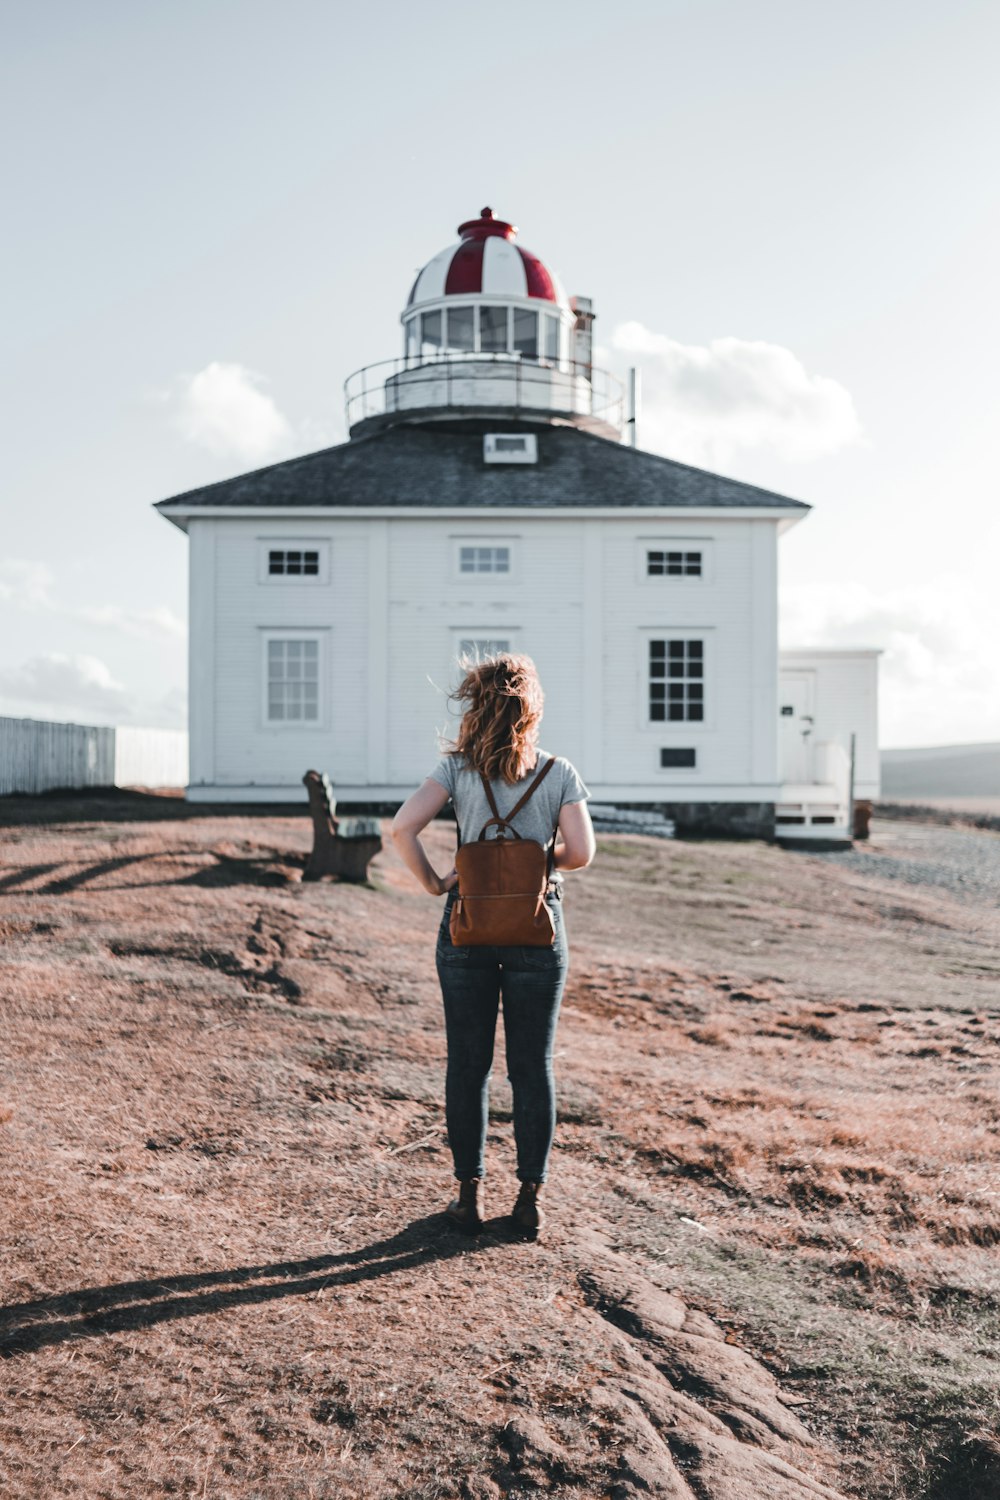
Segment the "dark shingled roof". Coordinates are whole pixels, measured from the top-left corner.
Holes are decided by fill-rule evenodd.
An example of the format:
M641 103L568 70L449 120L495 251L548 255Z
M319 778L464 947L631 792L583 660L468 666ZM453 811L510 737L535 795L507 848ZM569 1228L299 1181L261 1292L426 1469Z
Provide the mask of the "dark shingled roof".
M159 501L158 508L283 506L350 507L506 508L545 509L556 507L768 507L803 513L811 508L803 502L614 442L570 426L534 425L483 419L463 422L402 423L358 437L343 444ZM538 433L538 463L530 465L484 464L482 433L514 430Z

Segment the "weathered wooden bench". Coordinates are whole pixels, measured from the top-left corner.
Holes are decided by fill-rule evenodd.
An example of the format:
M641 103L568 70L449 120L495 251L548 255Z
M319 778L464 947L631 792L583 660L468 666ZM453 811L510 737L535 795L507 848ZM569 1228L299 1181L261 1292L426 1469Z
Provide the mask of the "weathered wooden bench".
M316 880L328 875L349 881L362 882L367 880L369 863L382 849L381 826L378 817L336 817L336 801L328 774L309 769L302 779L307 789L314 832L313 848L303 874L303 879Z

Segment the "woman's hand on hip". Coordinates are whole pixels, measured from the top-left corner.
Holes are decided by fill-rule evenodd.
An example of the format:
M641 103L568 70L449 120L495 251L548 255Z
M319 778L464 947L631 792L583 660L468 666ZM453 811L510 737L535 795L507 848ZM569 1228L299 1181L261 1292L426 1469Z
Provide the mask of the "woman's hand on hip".
M458 876L456 868L452 868L447 875L441 877L437 877L437 889L432 894L442 895L445 894L458 883Z

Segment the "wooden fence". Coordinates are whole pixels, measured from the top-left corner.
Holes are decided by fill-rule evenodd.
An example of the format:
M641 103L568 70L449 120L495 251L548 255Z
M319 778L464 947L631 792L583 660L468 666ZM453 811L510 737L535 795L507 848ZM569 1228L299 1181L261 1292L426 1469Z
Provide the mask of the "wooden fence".
M103 727L0 717L0 795L43 792L47 790L123 786L183 786L187 782L188 740L186 732L156 729Z

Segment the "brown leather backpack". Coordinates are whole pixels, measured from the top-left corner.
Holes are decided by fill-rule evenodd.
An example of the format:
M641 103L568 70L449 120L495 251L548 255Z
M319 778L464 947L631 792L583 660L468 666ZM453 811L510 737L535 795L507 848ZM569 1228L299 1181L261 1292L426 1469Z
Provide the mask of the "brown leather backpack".
M510 824L552 768L555 759L550 757L505 819L500 815L489 780L479 772L493 816L484 824L477 841L462 845L460 827L455 862L458 878L458 894L450 915L449 928L453 946L488 945L552 946L555 938L554 920L544 898L553 867L558 824L548 847L518 834ZM485 831L493 825L498 825L496 837L487 839Z

